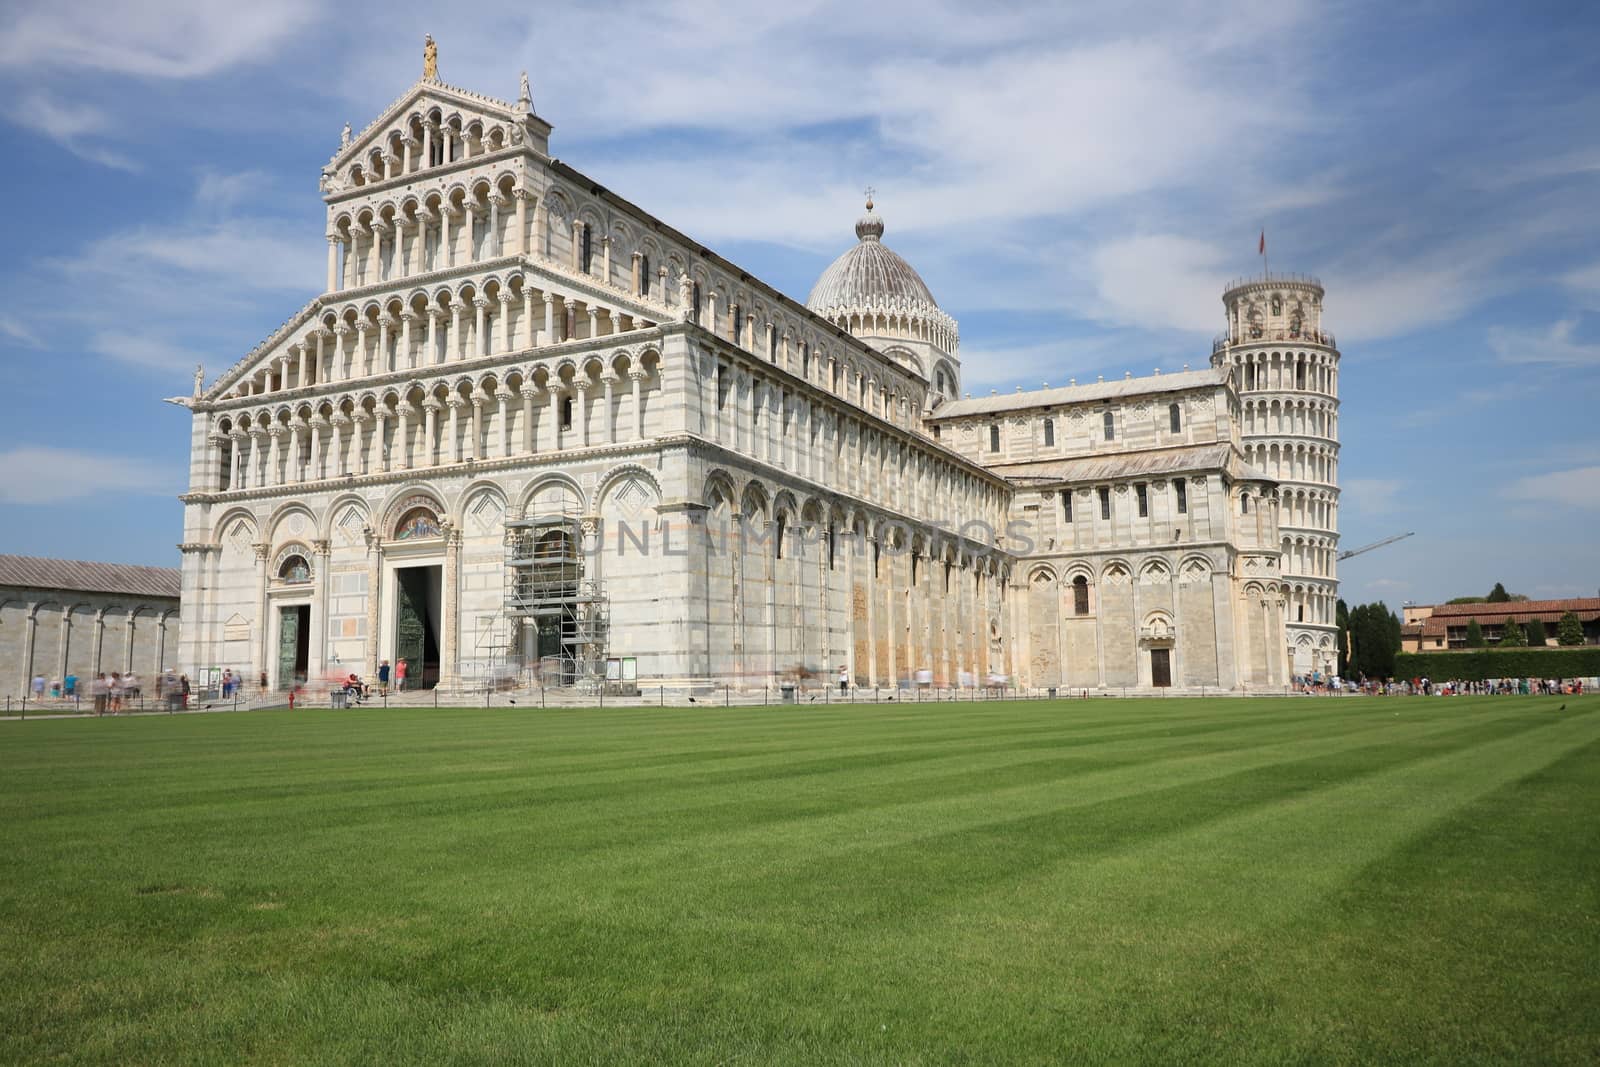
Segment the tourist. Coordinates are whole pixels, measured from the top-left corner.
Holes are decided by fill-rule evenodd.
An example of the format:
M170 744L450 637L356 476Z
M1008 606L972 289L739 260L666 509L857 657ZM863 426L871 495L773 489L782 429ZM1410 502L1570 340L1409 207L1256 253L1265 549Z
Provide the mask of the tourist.
M45 686L45 679L42 674L38 674L32 680L31 686L34 698L36 702L42 702L44 696Z
M95 714L103 716L107 712L109 687L104 673L99 673L92 681L92 697Z
M120 672L113 672L111 676L108 689L109 708L111 715L119 714L122 709L123 686Z
M395 681L397 691L404 691L408 672L407 661L403 658L398 660L395 669Z
M186 711L189 706L189 701L191 694L191 684L186 674L179 676L179 684L181 692L180 699L180 708Z
M77 682L78 680L76 674L70 673L64 678L64 691L67 698L72 699L76 698Z
M263 694L267 692L269 685L268 674L264 669L259 675L258 692Z
M380 694L386 696L390 675L390 663L385 659L380 664L378 670L378 677Z
M838 681L839 691L841 695L847 694L849 686L849 673L846 665L840 665L838 669Z

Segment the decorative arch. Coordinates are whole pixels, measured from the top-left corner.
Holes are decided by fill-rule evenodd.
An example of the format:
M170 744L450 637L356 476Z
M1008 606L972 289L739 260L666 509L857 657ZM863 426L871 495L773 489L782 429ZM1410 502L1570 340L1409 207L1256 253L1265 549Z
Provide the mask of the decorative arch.
M524 518L537 513L537 507L547 501L543 506L555 506L555 498L561 498L560 508L564 511L585 513L587 509L585 496L577 481L565 474L557 472L548 472L535 479L520 495L517 507L518 513Z

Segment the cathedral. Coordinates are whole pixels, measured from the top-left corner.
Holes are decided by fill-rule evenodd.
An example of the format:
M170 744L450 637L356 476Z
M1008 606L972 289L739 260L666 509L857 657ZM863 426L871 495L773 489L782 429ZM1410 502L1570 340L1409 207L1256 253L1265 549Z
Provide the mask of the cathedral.
M534 110L525 74L514 103L444 84L430 38L422 78L363 131L345 131L320 180L327 211L327 271L322 290L244 358L179 401L192 412L190 486L183 498L181 665L202 681L226 669L280 687L407 664L408 687L555 686L767 687L804 676L876 687L1008 684L1100 692L1284 692L1294 677L1335 668L1338 350L1321 324L1323 289L1314 278L1269 275L1230 284L1223 295L1226 325L1203 368L976 397L963 394L958 328L911 265L890 249L870 196L851 243L800 304L550 154L551 125Z

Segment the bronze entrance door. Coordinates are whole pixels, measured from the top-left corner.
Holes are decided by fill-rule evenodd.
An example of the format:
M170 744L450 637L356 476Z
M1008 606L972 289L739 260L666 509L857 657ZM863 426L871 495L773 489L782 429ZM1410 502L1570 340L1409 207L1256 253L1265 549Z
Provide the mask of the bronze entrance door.
M286 690L306 680L308 668L309 638L309 606L302 605L279 608L279 630L277 682L279 689Z
M1170 660L1171 652L1168 648L1154 648L1150 650L1152 686L1164 688L1172 686Z
M437 684L439 671L439 652L435 621L438 616L439 567L408 567L396 571L397 602L395 658L390 670L403 658L407 664L406 688L411 689L433 688Z

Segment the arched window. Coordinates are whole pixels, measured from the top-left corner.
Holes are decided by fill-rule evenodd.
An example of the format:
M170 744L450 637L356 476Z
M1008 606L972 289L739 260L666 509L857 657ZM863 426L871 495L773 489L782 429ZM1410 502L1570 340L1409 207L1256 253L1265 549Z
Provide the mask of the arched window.
M441 535L442 529L436 515L431 509L424 507L417 507L405 513L397 525L395 535L396 540L403 540L436 537Z
M1079 575L1072 581L1073 593L1074 615L1083 616L1089 614L1089 605L1088 584L1085 576Z
M1053 447L1055 442L1054 427L1053 419L1046 417L1043 422L1043 431L1044 445L1047 447Z
M651 292L651 278L650 259L648 254L641 254L640 259L639 290L639 296L649 296Z
M1250 510L1250 498L1247 492L1240 493L1240 508L1241 514L1248 514Z
M991 424L989 438L990 439L989 452L998 452L1000 449L1000 429L998 424Z
M1179 404L1173 402L1169 407L1169 424L1170 432L1174 434L1181 433L1182 429L1181 412Z
M1108 442L1115 440L1115 430L1114 413L1108 410L1103 413L1103 439Z
M279 568L278 577L287 584L301 584L308 583L311 579L309 564L303 556L297 555L291 555L285 559Z

